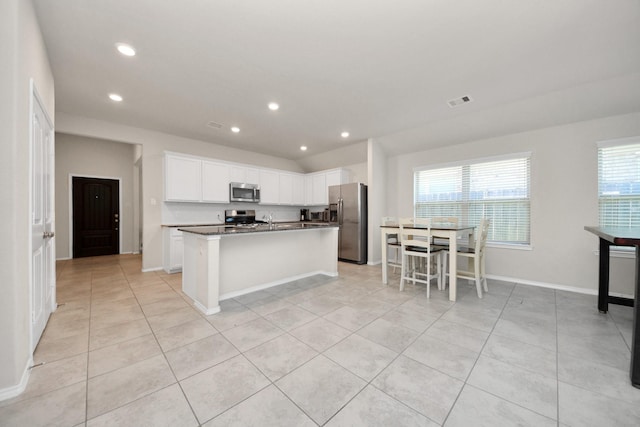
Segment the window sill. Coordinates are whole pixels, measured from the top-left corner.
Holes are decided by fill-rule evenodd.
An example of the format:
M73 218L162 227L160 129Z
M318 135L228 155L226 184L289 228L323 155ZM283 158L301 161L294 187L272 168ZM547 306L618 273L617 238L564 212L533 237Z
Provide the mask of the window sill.
M501 249L523 250L528 251L530 251L534 248L530 245L519 245L515 244L499 243L487 243L487 247Z

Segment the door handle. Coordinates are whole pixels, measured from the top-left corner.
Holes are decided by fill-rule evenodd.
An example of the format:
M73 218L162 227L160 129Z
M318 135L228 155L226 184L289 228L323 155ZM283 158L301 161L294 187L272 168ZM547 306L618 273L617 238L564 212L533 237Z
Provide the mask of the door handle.
M49 232L45 231L43 234L43 239L52 238L56 235L55 234L54 232Z

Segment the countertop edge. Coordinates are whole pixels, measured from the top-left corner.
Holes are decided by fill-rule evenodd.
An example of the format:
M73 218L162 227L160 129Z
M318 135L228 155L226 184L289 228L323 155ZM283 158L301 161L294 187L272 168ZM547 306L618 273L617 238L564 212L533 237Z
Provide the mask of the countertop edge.
M188 229L190 227L185 227L186 229L180 229L180 231L201 236L227 236L248 235L278 232L299 231L320 230L337 229L340 227L336 224L323 224L309 227L272 229L243 229L239 232L222 232L218 229L225 227L211 226L213 227L193 227L192 229Z
M193 224L161 224L161 227L166 228L189 227L220 227L228 225L224 223L197 223ZM326 224L328 225L332 223L320 221L298 221L292 220L290 221L274 221L275 224L308 224L321 225Z

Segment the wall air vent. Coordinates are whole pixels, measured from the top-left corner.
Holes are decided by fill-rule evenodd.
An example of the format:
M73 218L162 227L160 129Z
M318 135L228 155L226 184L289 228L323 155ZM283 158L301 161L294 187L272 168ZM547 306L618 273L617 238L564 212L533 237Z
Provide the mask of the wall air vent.
M213 121L209 121L207 124L208 127L215 129L221 129L222 127L222 125Z
M463 96L459 98L451 100L450 99L447 103L451 109L452 108L453 108L463 104L468 103L472 101L471 97L467 95L468 96Z

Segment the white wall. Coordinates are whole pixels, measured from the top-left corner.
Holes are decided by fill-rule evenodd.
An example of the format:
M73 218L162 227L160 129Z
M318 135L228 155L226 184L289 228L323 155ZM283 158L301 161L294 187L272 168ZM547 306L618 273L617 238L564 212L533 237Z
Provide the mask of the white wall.
M366 164L367 160L367 141L352 144L330 151L306 157L298 160L298 162L305 172L309 173L318 171L343 167L349 167L345 165L359 165ZM357 166L355 172L362 175L362 166ZM365 182L362 180L356 180L352 182ZM366 179L366 169L363 177Z
M142 145L142 200L141 209L143 216L143 270L160 269L162 265L162 239L163 161L164 152L169 151L219 159L296 172L304 172L295 161L250 152L207 142L183 138L158 132L91 119L59 113L56 119L56 130L63 133Z
M413 168L422 166L522 152L531 151L531 250L487 248L487 274L520 279L526 281L594 290L597 289L598 259L594 253L598 245L597 237L583 230L584 225L598 225L597 182L597 141L640 135L640 112L487 139L389 158L387 166L389 177L387 188L388 216L413 216ZM632 259L612 259L611 272L611 292L633 295L634 264Z
M26 369L30 361L29 262L29 234L30 155L29 126L30 83L32 77L50 118L54 120L54 82L43 41L31 1L17 0L2 0L0 4L0 112L0 140L2 144L2 155L0 159L0 178L4 184L0 186L0 198L5 206L0 212L0 238L3 243L0 247L0 348L0 399L20 392L28 376Z
M340 167L347 170L349 174L349 182L356 182L363 183L367 185L369 184L368 162L364 162L355 164L348 164Z
M383 150L375 140L371 139L368 143L368 179L369 183L368 188L368 264L372 264L379 263L382 255L380 241L380 234L381 217L388 215L384 212L388 211L387 198L387 167L386 156Z
M81 176L120 179L120 185L121 203L120 207L121 253L134 253L134 235L138 232L134 227L134 164L136 145L57 133L55 143L56 173L55 180L56 202L56 255L59 260L73 257L70 248L70 176Z

